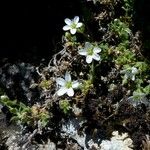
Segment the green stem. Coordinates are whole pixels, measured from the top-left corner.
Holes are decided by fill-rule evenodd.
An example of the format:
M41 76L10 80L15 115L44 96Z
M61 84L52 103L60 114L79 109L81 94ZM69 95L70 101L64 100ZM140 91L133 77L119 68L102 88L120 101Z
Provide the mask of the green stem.
M95 77L95 73L94 60L91 65L90 75L90 79L93 84Z

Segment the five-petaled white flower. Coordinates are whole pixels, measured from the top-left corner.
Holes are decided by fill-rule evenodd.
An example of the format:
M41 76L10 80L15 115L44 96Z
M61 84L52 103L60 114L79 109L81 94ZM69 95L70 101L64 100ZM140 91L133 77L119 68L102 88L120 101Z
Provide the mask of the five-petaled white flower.
M75 16L74 19L71 19L73 20L66 18L65 21L65 23L68 24L63 27L64 32L65 31L71 30L70 31L71 34L75 34L77 32L77 28L79 28L83 25L81 24L83 23L79 22L79 17L77 16Z
M96 47L90 43L88 41L87 43L86 41L85 46L84 48L79 50L78 53L81 55L86 56L86 61L87 63L91 63L93 59L99 61L100 60L100 56L97 54L102 51L101 50L101 49L97 47Z
M60 96L64 95L66 92L68 96L73 96L74 94L74 90L72 89L78 88L79 84L79 82L77 81L71 81L71 75L67 72L66 71L65 78L66 79L61 78L57 78L56 81L57 85L61 86L59 87L61 88L57 91L57 95Z

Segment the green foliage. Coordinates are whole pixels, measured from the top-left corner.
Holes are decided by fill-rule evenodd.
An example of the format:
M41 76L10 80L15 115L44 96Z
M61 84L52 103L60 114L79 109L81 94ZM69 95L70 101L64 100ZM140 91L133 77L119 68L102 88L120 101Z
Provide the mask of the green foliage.
M109 47L108 43L102 43L98 46L102 49L101 58L103 61L110 59L108 52L109 54Z
M124 0L124 4L122 8L125 10L126 14L126 16L129 16L133 14L134 0Z
M134 50L132 50L132 41L129 40L133 38L132 32L130 29L132 19L133 11L134 0L123 0L124 3L122 7L125 11L125 15L113 20L108 26L109 26L109 34L114 36L115 36L118 41L116 42L120 42L119 44L115 45L109 45L105 40L105 43L101 43L100 46L102 50L103 50L101 55L102 57L102 61L110 61L115 64L116 69L119 71L122 78L122 85L126 87L131 93L133 95L132 98L136 100L140 100L146 95L150 94L150 85L146 85L148 84L147 80L149 79L150 75L148 74L149 70L149 66L146 60L142 58L139 58ZM148 41L145 45L149 46ZM115 87L110 87L110 90L114 88Z
M146 80L149 76L147 75L149 68L147 63L143 61L144 62L135 62L134 65L133 67L130 64L126 65L124 65L124 70L123 70L120 72L124 74L124 76L122 76L122 84L125 85L123 84L128 84L131 89L133 92L133 97L132 95L133 100L138 100L140 101L145 98L145 96L150 94L150 85L148 85L144 87L142 86L146 84L147 84ZM133 68L134 67L135 69L136 67L137 71L133 72L132 71Z
M64 114L68 114L69 110L70 112L71 107L69 102L66 98L65 100L60 100L59 102L59 106L61 110L62 110Z
M52 83L52 81L50 80L42 80L39 85L41 88L45 89L49 89L51 87Z
M142 61L137 62L135 63L135 67L137 67L140 73L140 74L147 73L148 69L149 71L149 66L146 62Z
M136 100L140 100L147 95L149 95L150 93L150 85L145 86L147 87L141 87L134 91L133 94L133 99Z
M127 50L123 52L118 52L121 54L114 60L117 65L124 65L129 64L135 61L136 60L135 55L132 51ZM120 48L118 47L117 47L118 49Z
M4 105L8 107L9 110L13 115L14 116L10 119L15 121L17 122L21 122L22 124L27 123L30 117L30 115L27 115L31 113L31 111L29 107L20 102L20 104L18 104L16 100L10 100L6 95L2 95L4 96L1 96L0 102Z
M147 95L150 94L150 85L147 85L147 86L143 88L143 92Z
M68 42L72 43L72 44L76 42L77 40L76 36L71 34L72 33L66 32L65 35L65 40Z
M135 53L132 52L129 48L129 41L127 40L123 41L122 43L118 44L118 46L110 48L109 51L108 55L109 54L113 54L113 57L112 58L116 65L121 66L128 64L131 64L136 61L136 57Z
M37 123L40 123L42 127L45 127L49 121L50 117L49 112L44 108L39 107L41 106L32 106L31 108L28 106L27 106L21 102L19 103L18 104L16 100L10 100L6 95L2 95L4 96L1 96L0 103L1 103L6 106L7 106L9 110L12 114L13 115L11 119L13 121L14 121L19 124L26 124L30 126L34 126L33 127L37 125Z
M91 80L84 80L82 85L81 86L81 90L83 95L85 95L89 92L92 87L93 89L93 85Z
M50 119L52 116L46 109L45 107L42 107L38 105L35 105L31 107L31 111L32 121L34 121L35 126L37 123L40 123L42 127L45 127L48 123L50 120Z
M6 106L10 106L8 107L10 111L13 115L13 118L12 116L11 120L16 122L20 124L25 124L26 122L29 126L31 118L30 113L31 115L31 109L22 103L20 101L20 105L19 103L18 108L14 106L11 106L7 104Z
M147 72L149 69L148 65L147 63L143 61L144 62L137 62L131 61L134 63L128 64L127 62L127 64L123 66L123 71L122 69L121 73L125 74L123 77L123 84L125 84L129 82L127 81L128 79L126 78L126 74L130 74L130 77L132 73L131 72L131 71L133 67L137 68L138 72L133 75L136 75L136 80L135 78L134 84L136 84L136 87L139 88L144 81L148 76L146 76Z
M124 41L129 39L129 35L131 34L131 30L130 30L128 25L120 20L121 19L115 19L115 20L111 22L109 28L110 26L110 31L121 39L121 41Z

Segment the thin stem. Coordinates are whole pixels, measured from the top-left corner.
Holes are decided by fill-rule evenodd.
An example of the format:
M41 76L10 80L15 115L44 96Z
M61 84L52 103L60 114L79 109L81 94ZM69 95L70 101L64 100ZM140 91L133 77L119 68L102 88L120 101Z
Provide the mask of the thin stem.
M95 73L94 60L91 65L90 75L90 79L93 84L95 77Z

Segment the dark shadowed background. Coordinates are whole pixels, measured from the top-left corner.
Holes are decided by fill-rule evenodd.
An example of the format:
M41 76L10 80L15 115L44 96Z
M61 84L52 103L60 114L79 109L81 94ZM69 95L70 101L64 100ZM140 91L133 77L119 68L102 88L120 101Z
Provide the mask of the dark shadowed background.
M10 3L0 4L0 57L1 59L5 57L11 59L15 59L13 60L20 59L26 61L32 61L43 58L50 58L57 46L61 39L63 33L62 28L64 24L64 17L74 17L74 15L79 15L80 9L79 1L75 0L71 2L67 0L62 1L49 1L48 6L37 2L33 4L29 3L30 2L25 2L21 4L12 2Z

